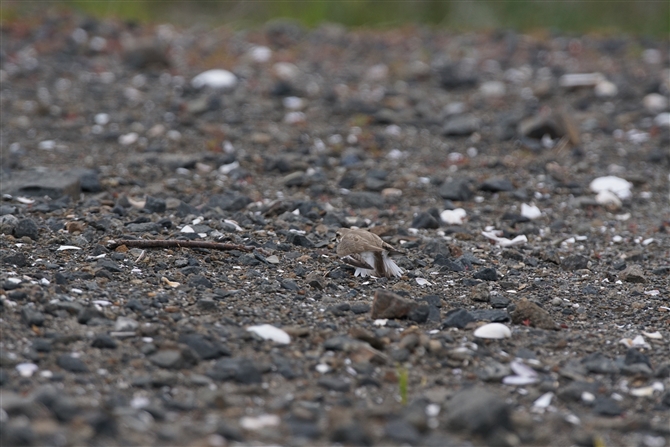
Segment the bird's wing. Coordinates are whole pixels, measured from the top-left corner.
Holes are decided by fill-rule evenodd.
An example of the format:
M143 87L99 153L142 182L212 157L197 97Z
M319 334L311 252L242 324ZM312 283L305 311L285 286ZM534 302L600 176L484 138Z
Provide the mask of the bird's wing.
M353 254L342 257L343 261L350 265L358 268L370 270L374 270L374 266L371 265L366 261L360 255L356 254Z
M342 239L338 245L336 251L338 256L345 256L366 251L374 252L383 250L382 246L378 244L374 244L375 241L352 232L348 232L343 235Z

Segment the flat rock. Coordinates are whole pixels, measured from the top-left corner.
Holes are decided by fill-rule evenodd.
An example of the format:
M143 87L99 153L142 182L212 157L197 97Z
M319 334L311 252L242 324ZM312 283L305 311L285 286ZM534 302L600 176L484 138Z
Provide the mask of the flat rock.
M516 302L516 308L510 314L513 324L524 324L543 329L552 330L558 330L559 328L549 313L536 304L530 301L526 297Z
M402 297L389 291L383 290L377 290L375 293L371 311L371 317L374 319L392 319L403 318L409 316L410 312L419 306L416 302Z
M78 171L30 170L28 171L14 171L9 174L4 173L0 181L0 189L5 194L9 194L17 196L38 197L48 196L54 200L63 196L69 196L77 200L81 191L81 175Z
M446 423L455 430L482 436L486 436L498 429L511 429L510 408L503 398L481 388L474 387L459 392L447 402Z

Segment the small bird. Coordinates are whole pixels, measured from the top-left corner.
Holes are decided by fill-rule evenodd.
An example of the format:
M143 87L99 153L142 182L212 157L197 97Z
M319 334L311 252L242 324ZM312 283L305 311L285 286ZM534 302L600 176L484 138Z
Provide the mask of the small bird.
M380 277L385 277L402 276L403 270L388 256L401 252L385 242L377 235L366 230L360 229L351 229L341 228L337 233L341 238L336 250L337 255L340 256L343 261L357 268L354 275L363 277L374 275Z

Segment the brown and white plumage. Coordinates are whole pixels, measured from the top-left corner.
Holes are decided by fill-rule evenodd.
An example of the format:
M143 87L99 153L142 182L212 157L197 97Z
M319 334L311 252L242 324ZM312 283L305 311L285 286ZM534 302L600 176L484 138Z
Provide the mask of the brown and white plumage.
M338 234L341 238L336 250L337 254L344 261L356 268L355 275L364 277L374 275L380 277L384 277L402 276L403 271L388 255L399 252L393 247L385 242L377 235L366 230L360 229L349 229L343 228L338 230Z

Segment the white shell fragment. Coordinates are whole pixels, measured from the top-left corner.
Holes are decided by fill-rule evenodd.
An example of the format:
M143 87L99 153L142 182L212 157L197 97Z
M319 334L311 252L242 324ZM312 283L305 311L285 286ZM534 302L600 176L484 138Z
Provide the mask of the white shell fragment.
M194 88L210 87L216 89L227 89L235 87L237 83L237 77L229 71L221 69L212 69L201 73L192 79L191 84Z
M535 383L538 381L537 372L530 367L524 363L518 360L515 360L510 363L510 366L515 375L511 376L507 376L503 378L503 383L510 385L526 385Z
M554 392L547 392L534 401L532 410L535 412L543 412L550 405L552 400L554 396Z
M490 323L482 326L478 328L474 331L473 335L478 338L489 339L500 339L507 338L511 337L511 331L506 325L499 323Z
M599 204L605 206L610 206L616 209L621 209L622 203L618 196L613 192L608 190L604 190L597 193L595 201Z
M124 134L119 136L118 139L119 144L126 146L130 145L136 142L139 138L139 134L135 132L129 132L131 133Z
M255 333L265 340L271 340L277 343L282 344L290 344L290 338L289 334L282 330L274 326L267 324L262 324L264 325L259 325L248 327L247 331Z
M605 176L603 177L598 177L591 182L589 187L596 194L602 191L610 191L617 195L620 199L624 200L631 197L631 192L632 184L626 180L615 176Z
M650 349L651 347L645 340L641 335L637 335L634 339L626 338L622 339L618 342L629 348L635 347L642 348Z
M163 277L162 276L161 281L169 287L175 288L179 287L180 283L175 281L171 281L165 277Z
M39 369L37 365L33 363L20 363L16 365L16 369L22 377L30 377Z
M431 285L433 284L429 281L423 278L415 278L416 281L418 285L423 286L427 285Z
M279 416L270 414L263 414L265 415L253 416L245 416L240 419L240 426L246 430L256 431L268 427L275 427L279 425L280 421Z
M577 74L565 74L559 78L559 86L569 88L584 87L594 87L599 83L604 81L607 79L600 73L581 73Z
M525 235L519 235L512 239L501 237L503 231L497 230L491 231L483 231L482 235L489 239L493 241L498 245L505 247L525 244L528 240Z
M523 203L521 206L521 214L522 216L532 220L537 218L541 216L541 210L535 205L530 205Z
M61 245L57 250L57 251L74 250L81 250L81 248L76 246L70 245Z
M453 210L445 210L440 214L440 218L444 223L452 225L462 225L463 221L467 214L465 210L461 208L457 208Z
M658 331L656 331L652 333L643 331L642 334L647 337L651 339L655 339L659 340L663 338L662 334Z
M644 387L638 388L634 388L630 389L629 393L636 397L652 397L654 394L654 392L664 392L665 388L662 382L654 382L652 385Z

